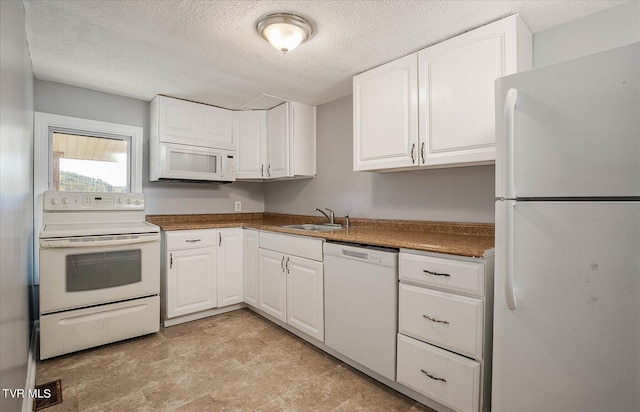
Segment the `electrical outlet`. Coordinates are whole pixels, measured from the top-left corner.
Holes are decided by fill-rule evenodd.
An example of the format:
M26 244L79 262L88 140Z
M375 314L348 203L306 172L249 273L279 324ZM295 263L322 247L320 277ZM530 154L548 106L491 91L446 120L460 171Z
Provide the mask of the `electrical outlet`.
M241 210L241 201L235 201L235 210L236 212L240 212Z

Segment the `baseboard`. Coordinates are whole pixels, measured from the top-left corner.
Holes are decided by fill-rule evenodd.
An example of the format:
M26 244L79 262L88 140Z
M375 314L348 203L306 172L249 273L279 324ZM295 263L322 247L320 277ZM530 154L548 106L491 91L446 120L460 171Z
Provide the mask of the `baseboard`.
M27 376L25 386L25 394L33 393L35 389L36 375L36 367L38 355L38 345L37 345L39 333L39 322L37 319L33 324L32 334L31 335L29 352L27 364ZM33 411L34 398L30 396L25 396L23 399L22 408L22 412L29 412Z
M199 312L193 314L185 315L175 318L170 319L166 319L162 322L164 327L168 327L192 321L233 311L244 308L247 306L245 303L239 303L231 305L225 307L212 309Z

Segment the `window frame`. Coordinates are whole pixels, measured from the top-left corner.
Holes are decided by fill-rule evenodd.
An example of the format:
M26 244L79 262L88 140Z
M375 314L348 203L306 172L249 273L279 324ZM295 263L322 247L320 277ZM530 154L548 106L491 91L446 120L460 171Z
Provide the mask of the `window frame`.
M50 138L53 131L58 131L100 137L124 137L130 139L130 152L129 169L130 189L131 193L142 193L143 129L140 127L53 114L39 112L35 112L34 127L35 142L34 159L34 196L40 198L40 203L35 210L41 212L42 208L41 198L44 191L49 190L51 174L50 170L52 157L51 153Z
M112 139L126 141L128 150L127 155L127 183L128 193L136 193L133 189L133 150L133 136L108 134L100 132L90 131L90 132L73 129L66 129L53 127L49 127L49 131L48 142L49 146L48 151L48 177L47 190L56 190L53 188L54 172L53 168L54 156L54 152L52 147L53 143L53 136L55 133L66 134L71 134L84 137Z

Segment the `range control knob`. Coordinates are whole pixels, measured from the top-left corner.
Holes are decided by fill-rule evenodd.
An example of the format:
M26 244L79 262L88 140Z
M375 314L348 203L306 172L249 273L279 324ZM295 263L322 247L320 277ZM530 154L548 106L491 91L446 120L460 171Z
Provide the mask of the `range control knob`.
M127 198L127 204L130 204L128 205L132 204L132 202L131 198Z
M57 205L59 202L57 198L52 198L50 201L51 204L53 205Z
M68 197L64 197L62 200L62 203L66 205L69 204L69 200L70 201Z

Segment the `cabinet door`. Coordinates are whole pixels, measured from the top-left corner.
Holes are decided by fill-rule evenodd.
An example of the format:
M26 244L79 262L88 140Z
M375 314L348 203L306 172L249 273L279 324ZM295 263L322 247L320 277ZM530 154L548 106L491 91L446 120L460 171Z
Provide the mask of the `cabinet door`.
M417 58L415 53L353 77L354 162L353 167L355 171L417 166L418 124L418 91Z
M163 136L163 141L167 134L176 137L197 138L202 126L202 118L197 104L192 102L171 98L164 96L157 96L158 112L158 133Z
M259 309L280 320L286 323L286 276L284 268L285 256L281 253L260 249L259 252Z
M420 156L421 165L429 166L476 162L491 162L495 160L495 92L494 83L497 78L516 72L518 68L517 37L517 16L513 16L468 32L420 51L418 55L419 67L419 96Z
M307 259L287 256L285 262L285 269L287 273L287 323L305 333L319 340L324 342L324 308L323 279L323 263Z
M202 118L202 135L201 137L216 148L233 150L237 149L233 134L233 111L226 109L205 105L199 105Z
M290 148L289 107L289 103L284 103L276 107L267 111L267 163L266 178L288 177L290 173Z
M216 248L207 248L191 249L168 252L167 260L167 319L217 307Z
M244 230L243 237L244 248L243 252L244 264L243 268L244 274L244 302L258 308L259 276L259 232L251 230Z
M239 228L221 229L219 232L219 246L217 250L218 280L218 307L221 307L243 302L244 287L243 266L243 230Z
M266 125L266 111L260 110L254 111L243 111L234 113L234 135L237 141L238 147L238 161L237 178L261 179L265 177L266 170L265 161Z
M307 176L312 177L316 175L316 107L296 102L288 102L289 106L290 124L292 146L290 164L291 168L290 173L291 176Z

